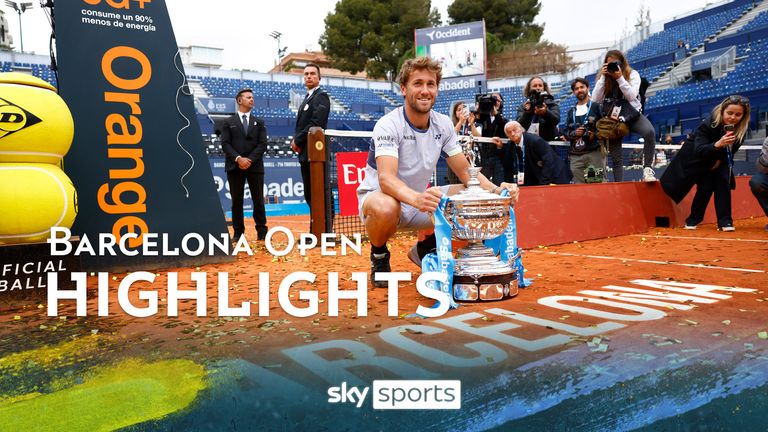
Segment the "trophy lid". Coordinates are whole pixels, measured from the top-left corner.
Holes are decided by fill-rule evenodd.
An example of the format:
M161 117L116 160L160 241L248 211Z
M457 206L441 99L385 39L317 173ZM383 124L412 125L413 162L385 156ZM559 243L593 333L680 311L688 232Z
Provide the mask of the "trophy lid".
M464 204L486 204L491 203L508 205L511 199L510 197L505 197L498 194L486 191L480 186L480 182L477 178L482 168L471 165L468 169L470 177L466 188L459 193L451 196L451 201L458 202Z
M478 186L471 186L450 197L452 201L456 201L464 203L481 203L495 202L508 204L511 198L512 197L505 197L498 194L487 191Z

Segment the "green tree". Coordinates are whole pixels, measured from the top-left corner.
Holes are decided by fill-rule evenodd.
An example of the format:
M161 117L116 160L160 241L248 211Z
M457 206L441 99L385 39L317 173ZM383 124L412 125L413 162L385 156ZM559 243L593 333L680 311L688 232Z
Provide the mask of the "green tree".
M457 24L485 19L486 30L504 43L518 42L538 42L543 32L543 27L532 23L540 11L541 5L539 0L455 0L447 9L451 24Z
M340 0L336 5L334 12L328 14L325 19L325 31L321 36L319 42L324 52L329 58L333 66L341 70L356 73L364 71L372 78L385 78L389 72L394 79L400 59L414 46L414 29L438 26L441 22L440 13L435 9L431 9L431 0Z

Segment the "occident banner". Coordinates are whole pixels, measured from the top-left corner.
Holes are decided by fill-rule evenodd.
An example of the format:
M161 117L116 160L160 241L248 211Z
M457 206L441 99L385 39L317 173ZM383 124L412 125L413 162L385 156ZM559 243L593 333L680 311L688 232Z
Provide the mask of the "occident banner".
M485 25L484 21L478 21L447 26L419 29L415 29L416 56L428 56L440 62L443 68L443 73L440 90L480 90L485 83L486 75L486 60Z
M56 30L60 92L71 110L75 124L74 142L65 160L65 170L73 180L79 196L79 214L73 227L74 234L97 238L100 233L111 233L119 240L126 235L128 245L140 253L129 258L123 255L87 258L83 263L84 268L112 269L149 268L172 264L190 265L223 260L224 256L174 257L141 255L142 233L168 234L169 243L177 242L190 233L219 236L227 229L208 161L204 151L193 104L165 2L161 0L104 1L100 0L73 0L55 2Z

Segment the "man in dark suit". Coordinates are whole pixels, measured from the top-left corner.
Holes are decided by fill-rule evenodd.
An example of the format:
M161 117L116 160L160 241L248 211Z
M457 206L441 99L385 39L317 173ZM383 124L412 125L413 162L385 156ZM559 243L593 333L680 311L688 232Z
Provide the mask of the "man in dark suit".
M291 144L292 150L298 153L299 160L304 188L304 194L306 202L311 207L311 181L307 147L308 133L309 129L316 126L325 129L327 125L330 108L330 100L328 94L318 86L321 78L319 66L310 62L304 69L304 82L307 89L307 93L298 111L296 122L294 138Z
M247 181L250 189L253 202L253 213L258 239L263 241L268 231L265 211L263 191L264 179L263 155L267 147L267 134L264 121L251 113L254 103L253 93L251 89L242 89L236 96L238 112L226 119L222 128L221 139L222 149L226 157L225 164L232 202L232 223L234 231L233 241L237 241L244 233L245 228L243 214L243 206L245 182Z
M515 121L510 121L504 126L504 131L509 139L509 143L502 145L497 144L504 168L506 182L515 182L520 185L530 186L554 184L568 184L564 161L559 158L548 142L537 135L525 132L521 124Z

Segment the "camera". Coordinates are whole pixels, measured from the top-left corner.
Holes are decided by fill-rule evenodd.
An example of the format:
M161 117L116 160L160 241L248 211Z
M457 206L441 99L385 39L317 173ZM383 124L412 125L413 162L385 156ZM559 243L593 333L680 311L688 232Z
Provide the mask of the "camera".
M574 132L580 128L584 128L584 134L586 137L586 134L590 131L594 129L595 125L596 118L593 116L589 116L584 123L574 123L573 128Z
M584 171L584 179L586 183L602 183L604 180L604 170L600 168L597 168L590 164Z
M619 62L618 60L607 63L607 71L610 73L614 73L620 71L622 66L620 61Z
M728 125L724 125L724 130L726 133L729 132L733 132L735 129L735 125L730 124Z
M497 101L496 96L489 94L476 94L477 110L476 115L488 115L492 114L494 108Z
M531 109L539 107L545 106L547 100L551 100L555 99L547 92L545 91L529 90L528 101L531 105Z

